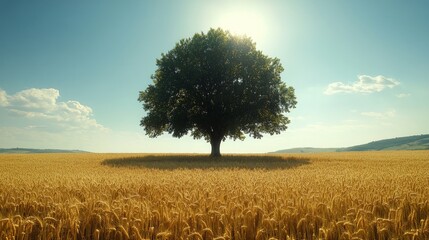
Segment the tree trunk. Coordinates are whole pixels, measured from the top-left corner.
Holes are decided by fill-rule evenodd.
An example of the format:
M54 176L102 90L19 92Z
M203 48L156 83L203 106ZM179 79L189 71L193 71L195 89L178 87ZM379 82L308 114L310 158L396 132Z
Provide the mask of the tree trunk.
M221 157L220 149L220 145L222 140L222 138L212 138L210 142L211 144L211 152L210 157Z

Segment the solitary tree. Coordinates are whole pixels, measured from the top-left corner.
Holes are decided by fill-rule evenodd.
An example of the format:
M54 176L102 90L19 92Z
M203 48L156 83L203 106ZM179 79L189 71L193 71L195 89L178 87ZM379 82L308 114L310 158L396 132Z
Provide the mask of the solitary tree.
M139 100L148 114L142 118L141 125L150 137L156 137L167 132L179 138L189 133L196 139L205 138L211 145L211 157L220 157L220 144L227 138L244 140L246 134L257 139L261 138L263 133L278 134L282 131L286 130L289 120L284 114L296 105L296 101L293 88L288 86L282 81L280 75L283 69L278 59L265 56L262 52L257 50L254 42L248 37L235 36L228 32L221 29L210 29L207 33L195 34L192 38L182 39L174 48L157 60L157 69L152 77L153 84L139 94Z

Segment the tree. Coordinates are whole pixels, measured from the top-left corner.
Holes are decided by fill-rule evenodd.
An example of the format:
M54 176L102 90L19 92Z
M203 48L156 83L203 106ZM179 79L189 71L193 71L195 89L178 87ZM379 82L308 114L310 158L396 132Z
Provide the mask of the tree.
M256 49L255 43L248 37L235 36L228 32L221 29L211 29L206 33L195 34L192 38L181 39L173 49L156 61L157 69L152 77L153 83L144 90L140 92L138 101L143 102L143 108L148 114L142 118L141 123L149 137L156 137L165 132L179 138L189 133L196 139L205 138L211 145L211 157L220 157L220 144L227 138L244 140L245 134L258 139L263 137L262 133L277 134L287 129L287 124L291 121L283 114L288 112L297 104L293 88L286 85L281 79L282 67L278 58L269 58Z

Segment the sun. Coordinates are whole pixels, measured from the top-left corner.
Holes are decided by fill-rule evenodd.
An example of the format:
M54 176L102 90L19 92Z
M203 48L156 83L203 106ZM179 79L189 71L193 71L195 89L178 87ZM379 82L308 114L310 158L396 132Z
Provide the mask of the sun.
M258 43L265 42L268 36L270 26L267 22L267 17L264 17L262 13L255 10L236 8L238 9L232 9L226 12L224 12L218 15L214 25L215 28L221 28L227 30L233 34L251 37L254 42Z

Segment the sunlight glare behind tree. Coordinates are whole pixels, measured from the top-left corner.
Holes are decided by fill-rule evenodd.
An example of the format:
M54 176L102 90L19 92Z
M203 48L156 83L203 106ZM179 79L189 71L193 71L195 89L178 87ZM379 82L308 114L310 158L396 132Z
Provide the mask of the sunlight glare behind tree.
M138 100L143 103L143 107L147 114L142 119L140 124L149 137L156 137L165 132L179 138L189 133L196 139L205 138L211 145L211 157L220 157L220 143L228 138L244 140L246 134L257 139L262 138L264 133L277 134L287 129L287 124L291 121L283 114L288 112L297 105L294 89L283 82L280 75L283 70L279 59L266 56L256 49L255 43L249 37L235 36L228 32L221 29L210 29L207 34L199 33L190 38L180 40L173 49L166 54L162 54L156 63L158 68L152 76L153 84L149 85L145 90L140 92Z

